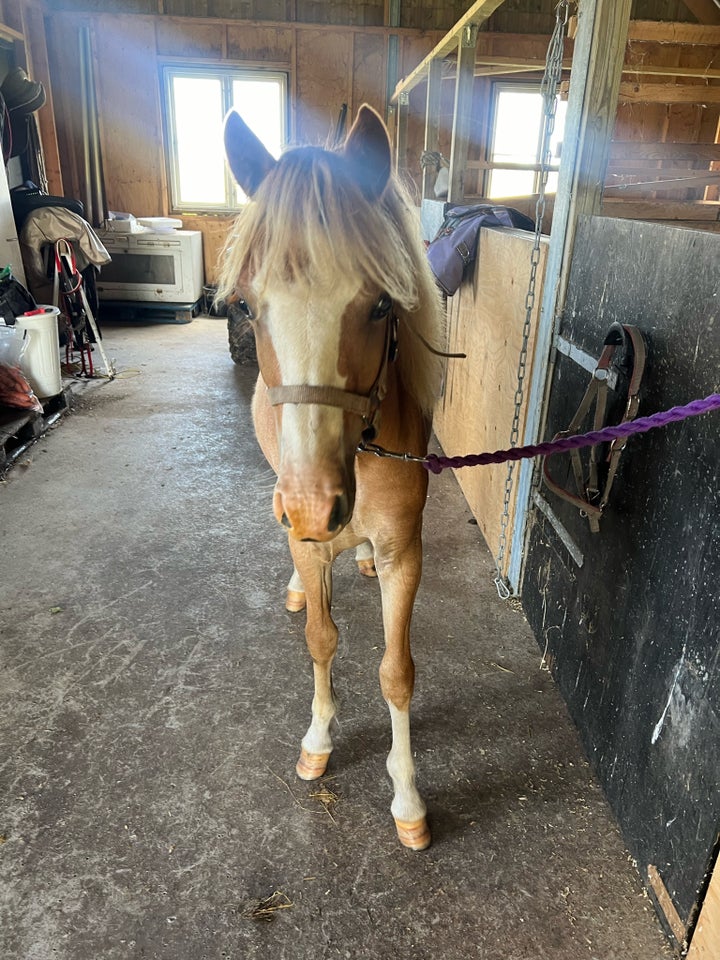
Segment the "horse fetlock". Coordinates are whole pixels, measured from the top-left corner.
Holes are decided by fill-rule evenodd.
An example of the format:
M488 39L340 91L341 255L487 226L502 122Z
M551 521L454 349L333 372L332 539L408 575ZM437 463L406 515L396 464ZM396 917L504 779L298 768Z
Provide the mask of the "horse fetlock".
M426 817L426 806L419 793L413 781L406 781L402 783L394 782L395 792L391 808L392 815L397 824L418 825L424 822Z

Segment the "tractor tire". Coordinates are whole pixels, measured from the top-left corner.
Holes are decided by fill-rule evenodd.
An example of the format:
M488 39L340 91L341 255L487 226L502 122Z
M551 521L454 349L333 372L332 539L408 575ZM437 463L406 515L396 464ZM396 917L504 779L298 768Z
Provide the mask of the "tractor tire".
M230 356L234 363L241 365L257 365L257 358L254 333L249 323L241 312L230 305L227 312L227 319L228 339Z

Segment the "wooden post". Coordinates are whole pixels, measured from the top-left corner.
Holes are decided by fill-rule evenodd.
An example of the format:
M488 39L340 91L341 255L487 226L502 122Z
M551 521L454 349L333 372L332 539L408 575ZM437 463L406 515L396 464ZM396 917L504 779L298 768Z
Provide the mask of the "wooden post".
M396 133L395 137L396 147L396 170L399 175L407 168L407 134L409 110L409 94L405 93L401 93L398 99L396 114Z
M701 24L720 24L720 10L714 2L714 0L684 0L685 5Z
M426 100L426 116L424 146L424 151L437 151L439 147L440 114L441 94L441 81L442 61L436 60L430 64L428 74ZM432 189L436 175L434 171L429 171L427 167L423 167L422 178L422 198L433 197Z
M458 48L458 53L450 163L448 201L458 203L464 201L465 177L472 121L472 110L475 58L478 28L476 24L468 24L462 31Z
M537 334L535 358L528 400L528 413L523 444L536 443L544 428L550 356L556 322L563 311L576 228L580 216L600 212L626 46L632 0L580 0L564 140L540 317ZM509 576L511 586L517 593L522 575L522 560L535 461L522 461L519 474L516 520L512 537Z

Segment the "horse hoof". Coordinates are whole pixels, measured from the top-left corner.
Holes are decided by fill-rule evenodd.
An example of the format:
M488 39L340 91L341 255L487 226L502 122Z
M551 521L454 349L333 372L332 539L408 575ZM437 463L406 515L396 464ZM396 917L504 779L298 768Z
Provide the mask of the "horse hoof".
M374 561L374 559L370 559L366 560L358 560L357 563L358 569L361 575L370 578L377 578L377 573Z
M410 849L419 851L428 848L431 842L431 834L425 817L413 822L395 821L399 839L402 845Z
M300 756L296 766L296 772L299 778L308 781L312 781L318 779L323 776L327 768L330 753L309 753L302 747Z
M305 593L301 591L296 591L288 589L286 597L286 609L290 612L299 612L305 609L306 603Z

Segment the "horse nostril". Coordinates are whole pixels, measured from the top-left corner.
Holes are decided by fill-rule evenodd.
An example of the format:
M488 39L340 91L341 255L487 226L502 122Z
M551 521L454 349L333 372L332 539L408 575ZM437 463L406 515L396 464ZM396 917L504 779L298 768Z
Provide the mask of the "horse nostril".
M336 497L328 522L328 531L333 532L339 529L343 524L345 520L345 498L341 495Z
M286 513L283 512L281 520L282 525L289 529L292 529L292 525Z

